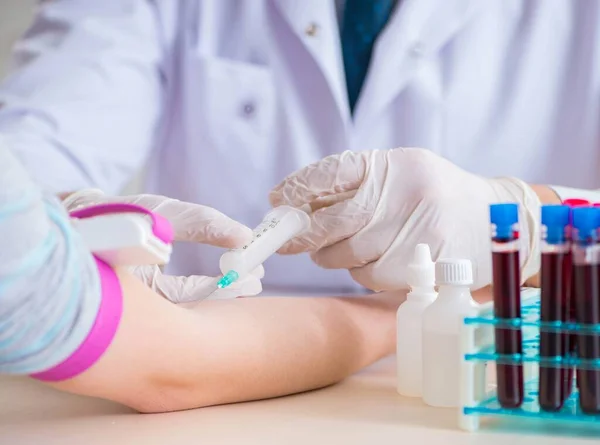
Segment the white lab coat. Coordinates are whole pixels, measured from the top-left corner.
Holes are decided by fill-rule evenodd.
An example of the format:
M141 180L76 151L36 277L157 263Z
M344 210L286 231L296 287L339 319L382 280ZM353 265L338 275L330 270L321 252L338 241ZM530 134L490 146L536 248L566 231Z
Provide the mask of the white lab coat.
M41 182L61 191L95 185L115 194L148 159L145 190L212 206L249 225L256 225L268 209L267 194L288 173L325 156L348 149L361 150L411 146L427 147L468 170L485 175L514 175L528 181L592 188L600 186L600 0L403 0L379 39L353 120L348 106L334 0L93 0L42 2L35 25L17 47L17 67L1 89L0 131L10 137L21 159ZM346 271L319 270L305 255L269 260L265 286L294 286L331 291L356 288ZM170 269L180 273L217 273L219 249L179 246Z

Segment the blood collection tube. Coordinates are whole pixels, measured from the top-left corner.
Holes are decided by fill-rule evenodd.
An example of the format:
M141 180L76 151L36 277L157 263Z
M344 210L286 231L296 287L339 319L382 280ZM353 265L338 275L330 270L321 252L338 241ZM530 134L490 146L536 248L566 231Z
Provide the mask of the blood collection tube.
M521 319L519 238L518 223L518 204L507 203L490 205L490 216L492 228L492 262L493 270L492 285L495 317L504 321ZM517 408L523 403L523 368L521 363L513 364L497 363L497 391L499 404L505 408ZM520 327L503 325L495 327L495 337L496 353L505 356L522 356L522 335Z
M571 273L568 299L569 303L569 322L576 322L576 316L575 305L573 299L575 282L572 278L572 273ZM569 352L570 356L576 356L577 352L577 335L572 333L564 338L568 343L567 348ZM587 207L591 205L590 201L584 199L572 198L564 201L563 204L568 205L571 209L581 207ZM567 397L570 395L573 387L573 370L571 367L567 373L565 384L566 388ZM572 236L571 232L572 228L572 209L570 213L568 238L570 243L572 240ZM580 374L580 370L577 368L577 375L576 384L579 389Z
M563 366L562 360L568 355L568 347L567 334L562 334L555 328L559 328L569 319L569 305L568 299L570 291L571 259L570 243L567 238L567 230L569 225L570 207L563 205L544 205L541 210L542 235L541 248L541 320L546 326L541 327L540 338L540 358L545 359L540 366L539 377L539 404L542 409L548 411L559 411L570 392L569 381L572 377L572 370ZM549 323L555 323L559 326L552 326L554 330L549 329Z
M573 261L574 297L577 323L587 327L600 324L600 246L598 238L598 230L600 226L600 208L592 207L573 208L573 242L572 249ZM581 369L578 369L579 389L579 398L582 411L587 414L595 414L600 413L600 370L588 368L591 361L600 359L600 337L598 333L587 331L579 334L577 340L578 355L581 362Z

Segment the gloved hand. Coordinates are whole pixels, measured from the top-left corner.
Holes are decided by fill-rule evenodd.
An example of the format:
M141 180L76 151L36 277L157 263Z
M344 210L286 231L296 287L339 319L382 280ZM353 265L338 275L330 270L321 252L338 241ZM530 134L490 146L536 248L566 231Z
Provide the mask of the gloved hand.
M273 206L285 204L298 207L332 195L354 191L356 196L313 212L311 231L285 244L279 253L290 254L309 251L313 260L322 267L335 269L348 268L353 278L362 285L376 291L406 288L406 267L417 243L429 243L434 258L450 257L471 259L474 266L474 290L491 283L491 253L489 207L491 203L514 202L519 203L520 213L521 264L523 281L539 270L539 225L540 200L532 189L522 181L512 178L488 179L465 171L443 158L427 150L412 148L398 149L343 153L330 156L289 176L270 193L270 201Z
M106 196L98 189L86 189L69 195L62 202L69 212L98 204L117 203L135 204L157 213L169 220L173 227L175 241L197 242L225 248L241 247L252 240L252 230L212 208L156 195ZM183 303L207 299L222 299L256 295L262 291L261 279L264 275L264 270L261 266L248 276L223 289L218 289L216 285L219 277L195 276L184 277L163 275L159 267L155 265L130 267L131 271L147 285L162 296L175 303Z
M264 275L264 270L261 265L249 275L233 283L226 288L220 290L217 286L218 277L213 277L197 275L189 276L178 276L164 275L157 264L146 266L137 266L130 268L131 272L143 281L147 286L160 295L177 304L186 303L204 300L229 299L244 296L253 296L259 294L262 290L261 279Z

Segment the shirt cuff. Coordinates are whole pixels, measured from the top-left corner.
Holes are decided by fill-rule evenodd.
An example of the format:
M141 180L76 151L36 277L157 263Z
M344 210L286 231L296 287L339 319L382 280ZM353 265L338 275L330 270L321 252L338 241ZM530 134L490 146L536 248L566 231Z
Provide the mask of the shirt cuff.
M583 199L588 201L594 203L600 202L600 190L594 190L573 188L560 186L556 186L550 185L549 187L558 195L562 202L568 199Z

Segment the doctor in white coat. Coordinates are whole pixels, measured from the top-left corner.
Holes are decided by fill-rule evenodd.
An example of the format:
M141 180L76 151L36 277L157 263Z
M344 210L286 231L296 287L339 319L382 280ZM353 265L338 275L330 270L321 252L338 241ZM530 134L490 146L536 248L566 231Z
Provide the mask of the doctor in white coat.
M57 0L40 3L34 24L16 46L14 69L0 89L0 132L10 141L20 159L43 185L62 193L95 186L115 195L145 163L148 167L144 191L212 207L247 225L254 226L269 209L268 192L288 174L319 159L342 151L386 150L395 147L422 147L450 161L435 169L435 181L444 185L445 174L452 178L447 187L470 183L455 174L455 167L485 177L510 176L526 182L592 189L600 185L600 0L407 0L345 1L323 0ZM363 289L345 270L324 270L304 255L274 257L266 266L265 287L337 292ZM180 274L216 274L220 250L197 244L179 246L169 269ZM342 252L358 261L346 261L348 268L376 260L381 251L362 257L356 244ZM370 184L383 184L391 156L384 155L377 161L378 175ZM417 170L411 171L409 160L402 162L402 186L409 190ZM403 198L390 182L379 209ZM381 21L381 11L360 12L376 3L387 3L388 15ZM540 204L530 190L515 189L514 193ZM363 15L380 20L379 26L358 23ZM584 192L554 188L562 198ZM378 232L400 231L402 227L380 224ZM351 63L363 63L364 76L357 75ZM317 165L325 178L331 163ZM356 41L356 33L364 32L363 48ZM432 213L450 213L433 203ZM319 240L320 246L335 244L335 240ZM358 279L374 288L381 287L368 280ZM453 253L434 245L434 252ZM428 226L419 231L427 241ZM469 237L468 230L451 236Z

